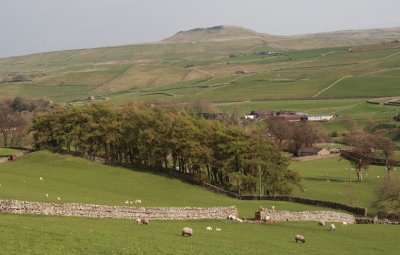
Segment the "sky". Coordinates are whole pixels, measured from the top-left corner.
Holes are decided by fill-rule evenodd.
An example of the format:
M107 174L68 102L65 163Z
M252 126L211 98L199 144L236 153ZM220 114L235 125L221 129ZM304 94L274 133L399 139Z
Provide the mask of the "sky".
M0 0L0 57L5 57L60 50L100 47L159 41L174 34L179 31L200 27L207 27L219 25L237 25L263 33L282 35L290 35L353 29L393 27L400 27L400 0L248 0L244 1L232 0Z

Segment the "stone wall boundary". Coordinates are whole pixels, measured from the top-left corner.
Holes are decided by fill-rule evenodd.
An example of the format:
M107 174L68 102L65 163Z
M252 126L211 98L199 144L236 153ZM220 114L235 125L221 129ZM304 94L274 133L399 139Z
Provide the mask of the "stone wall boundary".
M148 218L156 220L186 220L209 219L226 219L228 215L233 215L238 216L238 212L236 206L224 207L212 207L208 208L196 207L147 207L125 206L116 206L74 203L58 204L52 203L11 200L0 200L0 213L29 214L55 216L65 216L78 217L101 218L126 219Z
M255 215L257 220L262 221L268 222L268 221L272 222L295 221L318 221L322 220L326 222L346 222L350 224L356 224L356 217L350 214L340 212L326 211L309 211L293 212L289 211L273 210L265 208L261 208Z

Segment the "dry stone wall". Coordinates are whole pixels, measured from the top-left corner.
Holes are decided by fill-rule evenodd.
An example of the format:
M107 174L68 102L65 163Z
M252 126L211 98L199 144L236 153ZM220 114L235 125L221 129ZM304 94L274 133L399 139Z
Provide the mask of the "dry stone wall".
M33 214L59 216L72 216L83 217L100 218L133 219L145 217L149 219L166 220L181 220L204 219L225 219L229 214L237 216L237 209L235 206L227 207L213 207L209 208L189 207L145 207L123 206L114 206L87 204L72 203L66 204L60 204L24 201L12 200L0 200L0 212L22 214Z
M293 212L287 211L273 210L262 208L256 214L256 220L266 221L267 217L269 217L269 220L274 222L289 221L316 221L323 220L327 222L345 222L354 224L356 220L354 216L350 214L338 212L328 211L311 211Z

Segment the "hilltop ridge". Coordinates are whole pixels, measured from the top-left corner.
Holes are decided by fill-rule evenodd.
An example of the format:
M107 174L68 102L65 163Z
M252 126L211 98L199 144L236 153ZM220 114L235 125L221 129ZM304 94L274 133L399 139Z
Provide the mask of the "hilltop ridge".
M194 42L217 41L231 40L248 39L264 39L265 35L243 27L227 25L221 25L217 26L203 28L196 28L185 31L180 31L174 35L161 41L166 43L189 42Z

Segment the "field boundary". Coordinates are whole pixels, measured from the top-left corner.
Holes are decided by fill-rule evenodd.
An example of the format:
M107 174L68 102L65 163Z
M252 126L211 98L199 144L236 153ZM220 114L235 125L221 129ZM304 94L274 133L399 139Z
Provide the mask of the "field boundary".
M120 206L100 205L90 204L72 203L60 204L40 202L36 202L12 200L0 200L0 212L4 213L23 214L29 214L55 216L85 217L94 218L132 219L145 218L159 220L185 220L208 219L226 219L228 215L233 215L238 216L238 212L236 206L224 207L211 207L207 208L201 207L147 207L125 206Z

